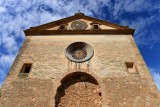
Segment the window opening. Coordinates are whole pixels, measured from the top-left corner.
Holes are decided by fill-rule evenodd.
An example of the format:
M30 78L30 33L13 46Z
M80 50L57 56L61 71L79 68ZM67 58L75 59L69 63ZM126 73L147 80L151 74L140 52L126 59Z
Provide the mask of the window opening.
M66 25L61 25L59 29L61 30L65 30L66 29Z
M29 73L31 68L31 65L33 64L26 63L28 64L24 64L20 73Z
M31 69L32 64L30 63L25 63L22 68L19 74L19 77L27 77Z
M129 73L138 73L135 65L133 62L126 62L126 66Z
M93 29L99 29L99 25L98 24L94 24L96 25L93 25Z

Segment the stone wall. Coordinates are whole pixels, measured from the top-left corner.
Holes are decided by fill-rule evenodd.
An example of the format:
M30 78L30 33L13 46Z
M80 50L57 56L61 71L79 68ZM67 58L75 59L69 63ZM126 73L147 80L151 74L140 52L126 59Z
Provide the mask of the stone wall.
M135 44L131 35L75 35L65 35L67 36L60 35L55 36L28 36L25 41L16 59L13 64L5 81L2 87L1 92L1 99L3 107L54 107L55 103L55 97L57 92L57 88L61 85L61 80L67 75L74 72L83 72L87 73L91 75L96 79L98 83L97 87L100 87L101 97L102 97L101 102L102 107L156 107L160 106L160 97L156 87L150 74ZM94 51L94 55L92 59L79 65L75 63L68 60L65 55L65 48L72 43L78 41L85 42L89 44L93 47ZM24 63L32 63L31 71L27 77L18 77ZM126 66L126 62L134 63L137 73L129 73Z
M62 80L61 86L59 86L55 97L56 106L54 107L75 107L75 104L78 107L101 107L101 94L97 81L92 77L86 73L79 72L75 72L70 74L66 78Z

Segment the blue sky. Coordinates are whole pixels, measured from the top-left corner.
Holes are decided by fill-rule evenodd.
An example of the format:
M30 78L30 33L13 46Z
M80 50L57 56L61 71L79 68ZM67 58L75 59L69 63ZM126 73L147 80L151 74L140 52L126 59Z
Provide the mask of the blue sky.
M150 70L153 77L160 92L160 25L160 0L0 0L0 27L1 25L0 34L0 85L2 84L8 71L16 56L25 38L23 31L24 29L28 29L30 27L35 26L56 20L73 15L79 10L90 16L104 20L130 27L136 29L134 36L134 38L147 65Z

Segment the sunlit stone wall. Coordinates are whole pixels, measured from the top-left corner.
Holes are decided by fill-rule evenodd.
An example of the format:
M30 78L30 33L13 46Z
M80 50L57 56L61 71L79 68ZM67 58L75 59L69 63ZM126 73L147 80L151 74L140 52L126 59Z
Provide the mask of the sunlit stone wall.
M160 101L158 101L160 98L157 89L147 68L135 44L131 35L64 35L45 36L28 36L26 39L15 60L1 89L1 99L2 107L55 107L55 100L58 86L61 86L61 80L66 76L71 73L76 72L84 72L88 74L93 76L98 83L98 84L95 86L99 88L99 92L101 92L100 102L102 107L160 107ZM65 53L66 48L72 43L79 42L84 42L92 46L94 50L94 56L88 61L80 64L78 63L72 62L66 58ZM27 77L18 77L24 63L32 63L32 66L30 72ZM127 62L134 64L136 72L130 73L126 65ZM71 103L76 105L78 100L67 100L65 101L71 101ZM72 93L72 87L66 88ZM87 100L89 104L93 107L91 101ZM70 96L70 99L74 98L74 96ZM84 88L81 83L80 87ZM81 88L78 88L77 91L81 90ZM81 94L84 98L85 94ZM76 107L81 107L80 104ZM75 103L72 101L76 101Z

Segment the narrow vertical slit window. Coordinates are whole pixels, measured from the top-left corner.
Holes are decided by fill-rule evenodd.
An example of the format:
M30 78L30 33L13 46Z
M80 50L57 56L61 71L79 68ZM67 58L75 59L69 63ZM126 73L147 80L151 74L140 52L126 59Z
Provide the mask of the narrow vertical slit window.
M25 63L22 68L20 72L19 77L24 77L28 76L29 73L31 69L32 64L30 63Z
M134 74L138 73L135 65L133 62L126 62L127 71L132 74Z

